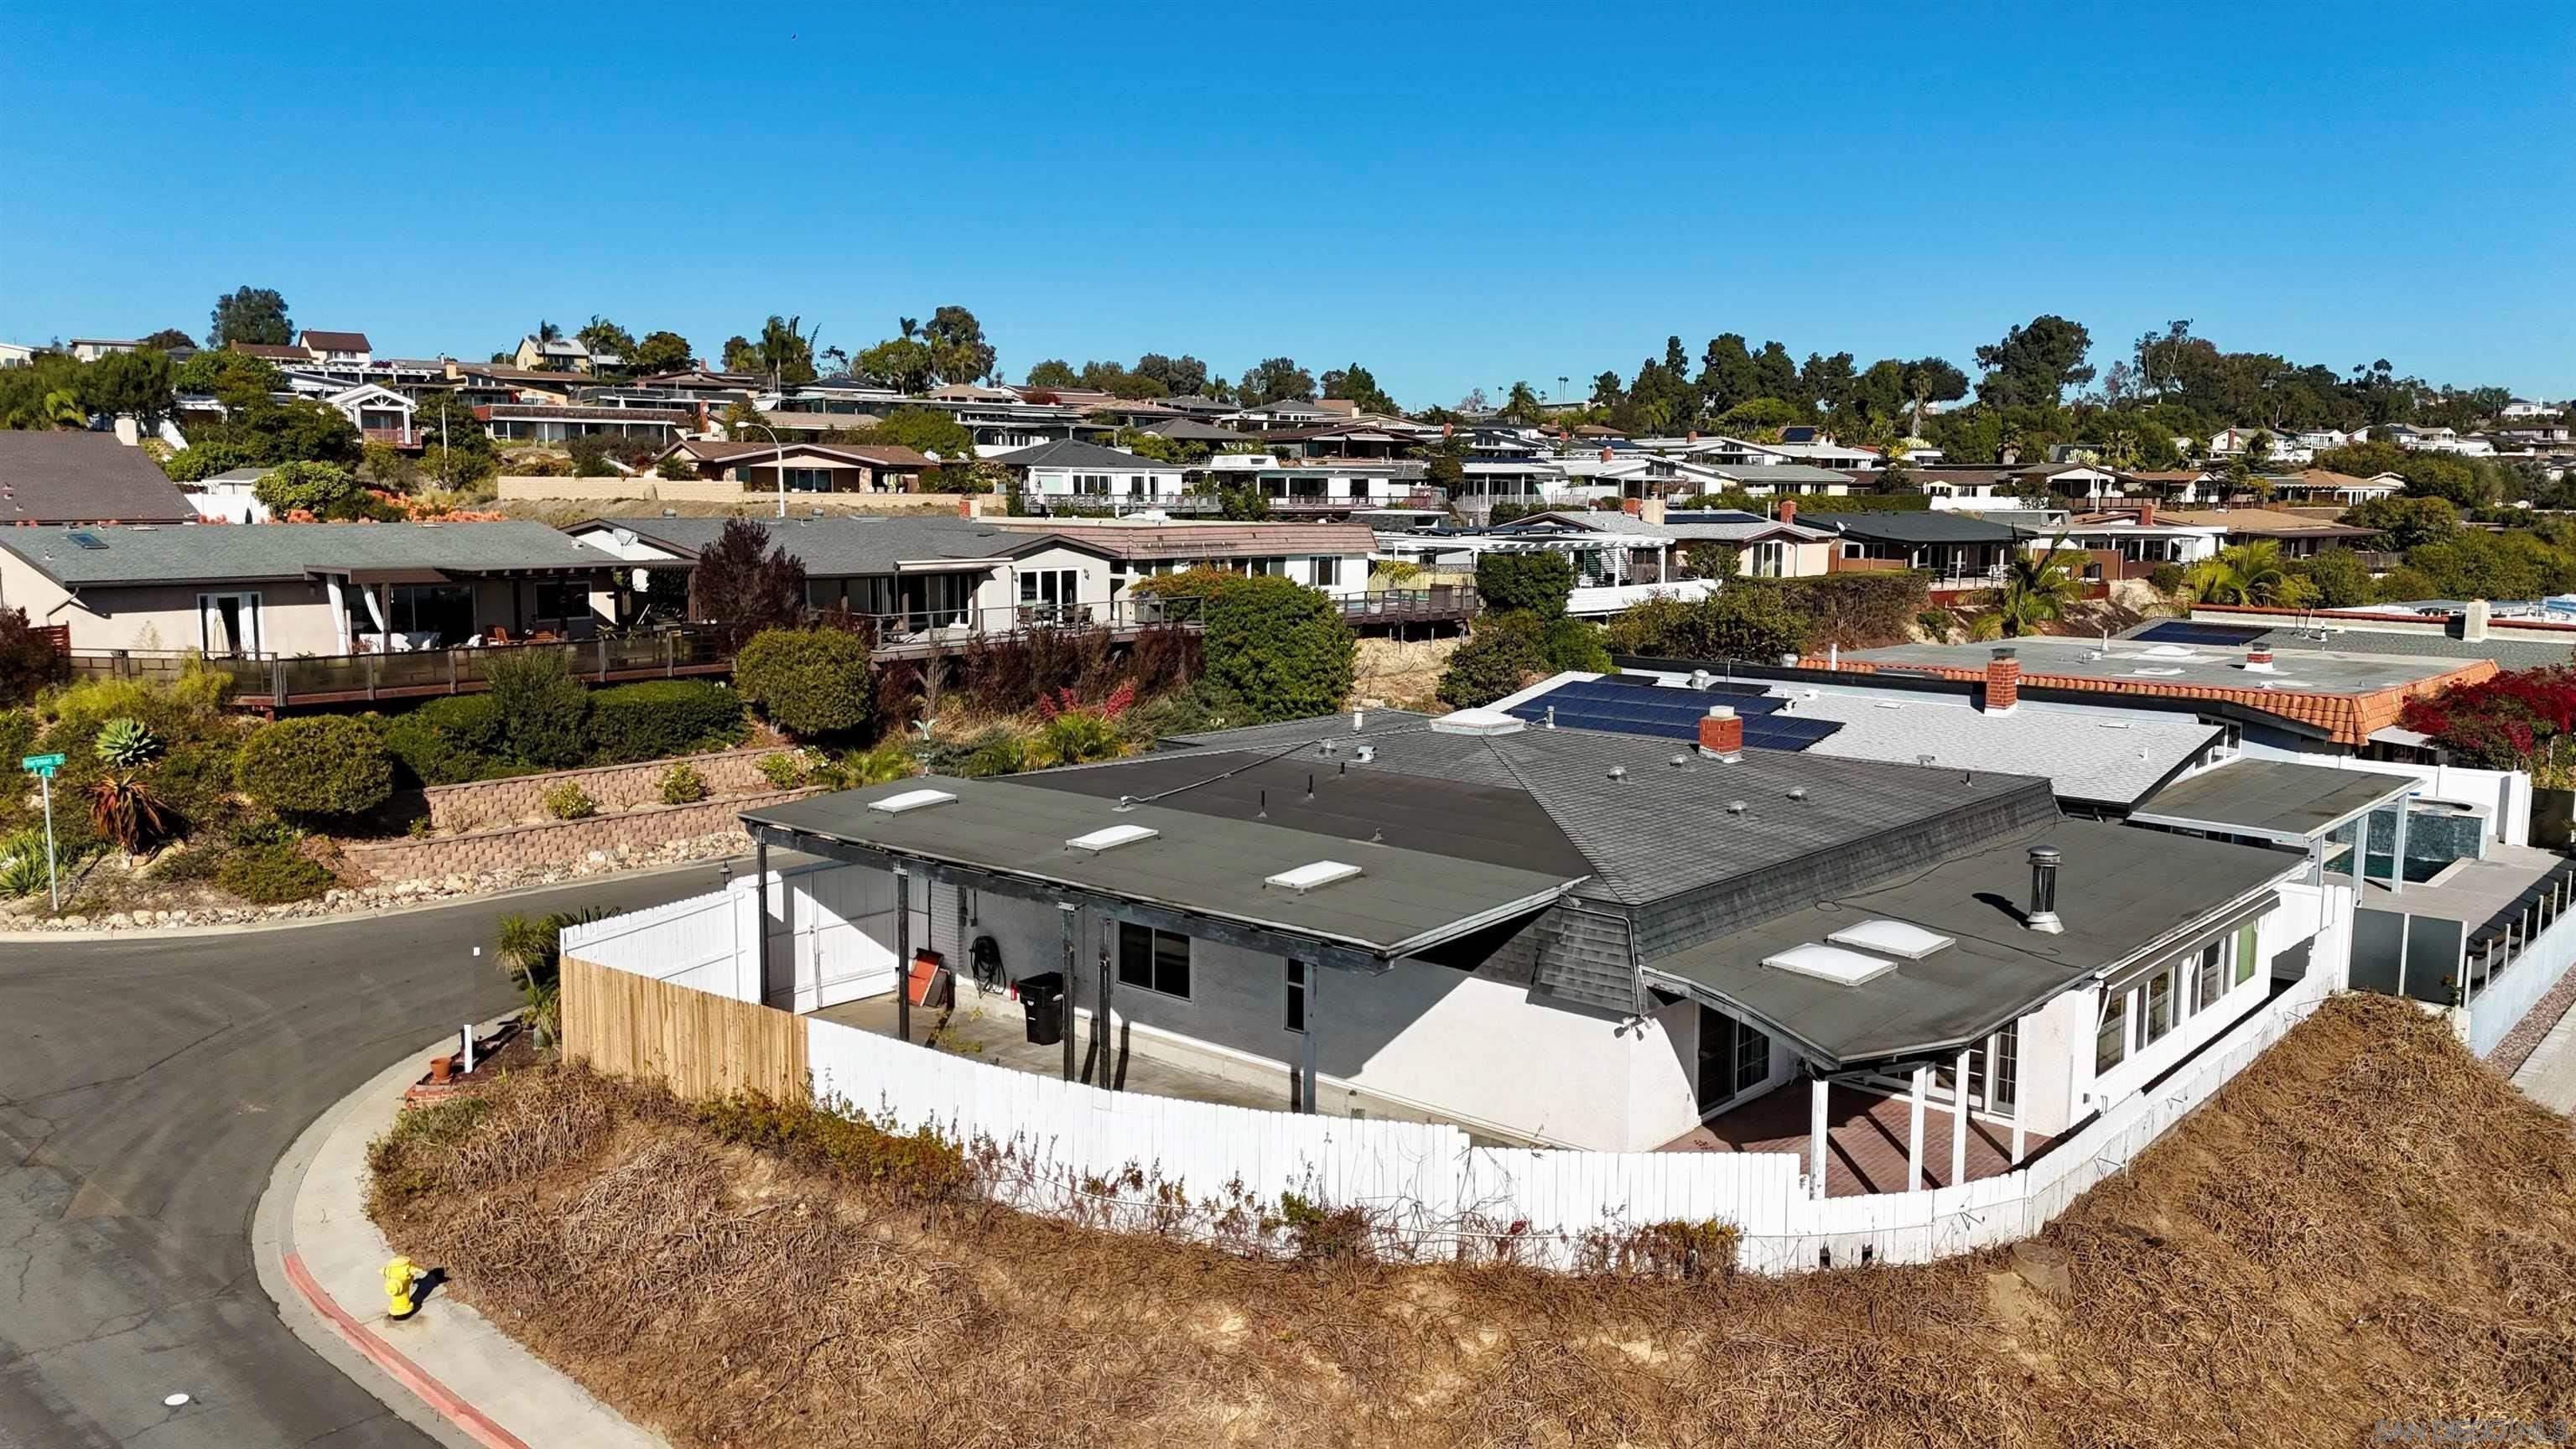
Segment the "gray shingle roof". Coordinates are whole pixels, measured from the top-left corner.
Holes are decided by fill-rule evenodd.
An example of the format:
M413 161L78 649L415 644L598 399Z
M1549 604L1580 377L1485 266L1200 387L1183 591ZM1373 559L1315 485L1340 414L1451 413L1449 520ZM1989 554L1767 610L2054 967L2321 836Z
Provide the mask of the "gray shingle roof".
M0 529L0 544L66 587L143 583L291 579L319 570L425 569L464 574L614 568L619 560L540 523L515 521L441 524L376 523ZM97 540L103 547L85 547L73 540L75 533Z
M2024 536L2024 532L2009 525L1945 510L1893 513L1840 513L1819 507L1801 513L1801 522L1858 539L1902 544L1977 543L2010 543Z
M815 519L750 519L816 577L893 574L899 563L938 560L997 559L1051 546L1076 546L1047 533L1005 530L979 520L933 517L840 516ZM732 519L631 517L590 520L573 527L576 533L602 528L621 529L692 559L714 543Z
M1789 716L1837 721L1844 727L1808 748L1809 755L1915 763L1927 757L1942 767L2046 776L2059 799L2127 807L2152 791L2224 735L2224 731L2191 719L2114 719L2097 710L2054 709L2030 703L1997 715L1961 699L1917 693L1876 697L1821 692L1812 700L1793 685L1772 691L1796 699Z
M1180 465L1163 462L1117 449L1080 441L1058 440L994 456L989 461L1013 468L1044 467L1058 468L1079 467L1144 471L1148 470L1179 471Z
M183 496L142 449L120 443L112 433L77 431L0 431L0 525L115 521L153 523L184 523L196 517Z

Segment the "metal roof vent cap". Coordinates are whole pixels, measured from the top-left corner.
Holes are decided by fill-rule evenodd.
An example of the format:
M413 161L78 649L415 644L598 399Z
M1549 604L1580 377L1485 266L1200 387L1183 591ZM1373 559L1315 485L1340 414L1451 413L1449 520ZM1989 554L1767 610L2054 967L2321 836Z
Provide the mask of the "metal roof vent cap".
M1628 775L1628 771L1624 765L1617 765L1610 768L1607 774L1607 778L1613 781L1624 781Z
M1809 797L1809 793L1805 786L1792 786L1787 793L1787 797L1791 802L1805 803Z
M1749 807L1746 801L1738 799L1728 801L1725 806L1726 811L1731 815L1740 816L1746 813Z
M2059 869L2062 863L2062 853L2053 846L2034 846L2027 854L2031 870L2030 900L2025 922L2028 929L2047 934L2063 933L2063 925L2055 909Z
M1375 748L1373 744L1362 743L1357 746L1355 752L1355 759L1361 763L1371 763L1375 757Z
M1687 753L1676 753L1669 758L1668 764L1674 767L1682 767L1687 765L1690 757Z
M1706 690L1713 681L1713 676L1707 671L1703 669L1697 669L1692 672L1689 678L1690 687L1696 690Z

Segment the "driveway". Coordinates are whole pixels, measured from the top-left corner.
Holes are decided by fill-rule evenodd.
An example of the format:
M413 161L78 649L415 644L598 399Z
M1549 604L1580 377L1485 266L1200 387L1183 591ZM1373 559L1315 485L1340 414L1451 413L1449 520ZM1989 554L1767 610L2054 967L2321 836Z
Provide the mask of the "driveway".
M620 911L717 888L712 861L669 872L347 922L179 938L0 943L0 1449L145 1443L158 1446L429 1446L432 1442L303 1346L281 1323L254 1274L249 1242L253 1209L277 1159L307 1124L398 1056L446 1028L498 1014L518 1000L495 966L490 943L500 916L593 906ZM172 1392L193 1396L184 1410L162 1406Z

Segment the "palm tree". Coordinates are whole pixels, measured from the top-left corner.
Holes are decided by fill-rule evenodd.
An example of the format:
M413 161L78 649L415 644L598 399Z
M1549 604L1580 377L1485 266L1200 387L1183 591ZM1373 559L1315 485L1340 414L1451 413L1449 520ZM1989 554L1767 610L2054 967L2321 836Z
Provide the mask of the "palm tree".
M527 998L530 1008L529 1019L541 1043L550 1043L560 1037L560 934L566 928L595 921L608 914L604 908L590 907L533 918L516 914L505 916L498 925L498 953L503 970Z
M1975 639L2013 638L2035 633L2046 623L2057 620L2082 596L2082 586L2059 556L2063 550L2062 542L2053 542L2043 555L2020 550L2007 562L2005 582L1997 592L1993 608L1977 617L1970 631Z
M2265 605L2294 602L2301 582L2285 568L2277 541L2257 540L2223 549L2218 554L2193 565L2186 573L2186 588L2194 600L2214 604Z

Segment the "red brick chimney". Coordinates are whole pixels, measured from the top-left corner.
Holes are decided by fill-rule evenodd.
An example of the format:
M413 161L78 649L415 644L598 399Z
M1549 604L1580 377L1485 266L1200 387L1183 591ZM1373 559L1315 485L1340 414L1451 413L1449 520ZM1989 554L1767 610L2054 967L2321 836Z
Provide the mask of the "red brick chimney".
M1743 722L1731 706L1712 706L1698 722L1698 742L1703 754L1729 760L1740 757L1743 746Z
M2153 499L2145 499L2140 502L2137 509L2137 521L2140 526L2151 526L2155 523L2156 505Z
M2253 645L2248 647L2244 664L2245 669L2256 672L2271 672L2274 668L2274 653L2268 645Z
M1621 503L1622 511L1631 516L1642 516L1643 500L1639 498L1624 498Z
M2021 668L2014 647L1997 648L1986 667L1985 710L1990 713L2008 712L2017 705Z
M1778 522L1784 525L1794 524L1797 516L1797 505L1795 500L1783 498L1778 505Z

